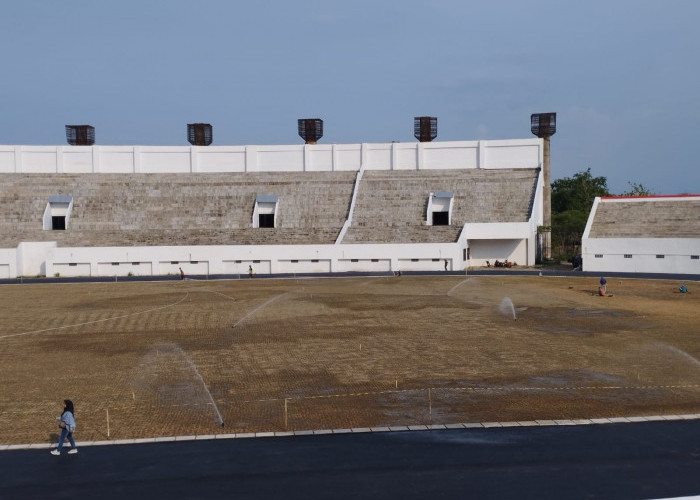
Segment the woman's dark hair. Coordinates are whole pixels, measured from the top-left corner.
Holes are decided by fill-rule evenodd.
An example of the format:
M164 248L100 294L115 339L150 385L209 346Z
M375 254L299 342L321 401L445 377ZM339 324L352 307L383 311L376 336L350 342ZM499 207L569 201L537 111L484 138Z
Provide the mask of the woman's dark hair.
M74 406L72 401L68 399L65 399L64 401L65 405L64 412L68 411L74 414Z

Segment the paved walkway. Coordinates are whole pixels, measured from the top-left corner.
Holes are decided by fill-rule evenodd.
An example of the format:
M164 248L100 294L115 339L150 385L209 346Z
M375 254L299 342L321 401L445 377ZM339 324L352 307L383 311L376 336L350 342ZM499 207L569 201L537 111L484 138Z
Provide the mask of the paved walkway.
M598 418L569 420L568 419L552 420L466 423L377 427L289 431L228 433L201 435L191 435L130 439L94 441L76 441L76 447L103 446L190 441L278 437L358 433L396 432L415 431L469 429L508 427L531 427L585 425L620 423L635 423L661 421L669 421L692 420L700 419L700 414L686 414L684 415L670 415ZM0 451L15 450L44 449L50 449L55 447L55 443L34 443L30 444L0 444Z

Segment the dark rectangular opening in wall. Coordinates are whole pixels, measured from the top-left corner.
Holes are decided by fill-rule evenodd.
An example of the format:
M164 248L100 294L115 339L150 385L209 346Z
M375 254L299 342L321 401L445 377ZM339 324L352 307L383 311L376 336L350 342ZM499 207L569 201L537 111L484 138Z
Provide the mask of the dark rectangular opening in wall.
M445 225L449 225L449 212L445 211L446 212L433 212L433 225L436 226Z
M259 214L259 227L262 228L274 228L274 214Z
M52 216L52 230L64 230L66 229L65 220L65 216Z

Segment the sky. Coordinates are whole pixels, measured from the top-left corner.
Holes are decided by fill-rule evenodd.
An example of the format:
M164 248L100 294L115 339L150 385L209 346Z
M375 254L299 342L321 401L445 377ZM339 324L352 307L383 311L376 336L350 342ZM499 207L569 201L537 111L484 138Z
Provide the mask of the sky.
M202 122L213 124L213 145L298 144L297 118L323 118L324 136L319 143L413 142L413 117L437 116L439 141L530 138L531 113L557 112L557 131L551 140L551 180L568 177L590 168L592 175L606 177L610 191L620 195L637 182L657 194L700 193L700 0L257 0L245 2L233 0L8 0L3 2L0 30L3 63L0 72L0 145L66 145L65 124L93 124L98 145L187 145L187 123Z

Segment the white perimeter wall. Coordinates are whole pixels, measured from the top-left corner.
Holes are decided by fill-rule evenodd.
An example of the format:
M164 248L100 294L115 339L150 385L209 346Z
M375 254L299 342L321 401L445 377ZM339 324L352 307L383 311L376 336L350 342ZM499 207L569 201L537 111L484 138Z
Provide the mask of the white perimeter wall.
M17 260L17 249L0 249L0 279L13 278L18 276L16 264Z
M691 256L700 256L700 238L695 239L629 238L583 238L582 245L583 271L598 272L637 272L673 274L700 274L700 259L691 259Z
M194 146L54 146L0 145L0 173L185 173L305 171L356 171L362 166L371 170L403 170L469 168L538 168L542 162L542 139L534 138L513 140L437 142L425 143L399 143L306 145Z
M22 242L17 246L15 257L17 275L22 276L46 276L46 256L52 248L57 246L57 242Z
M465 261L465 237L456 243L422 244L315 245L233 246L110 247L92 247L68 248L56 247L55 242L43 243L23 243L16 249L0 249L0 278L15 278L19 276L124 276L179 275L179 267L188 275L247 274L250 265L255 274L290 273L429 271L443 271L447 260L447 271L463 270L468 266L483 265L485 260L506 259L524 264L528 243L527 239L485 240L470 241L474 252L483 257L483 262L472 255L472 261Z
M255 274L288 273L348 272L355 271L444 270L444 260L448 261L448 270L464 269L466 264L462 259L463 254L458 243L438 244L335 245L315 245L219 246L135 247L53 248L47 253L45 266L47 276L103 276L152 275L179 275L179 267L188 275L242 274L246 276L251 265Z

